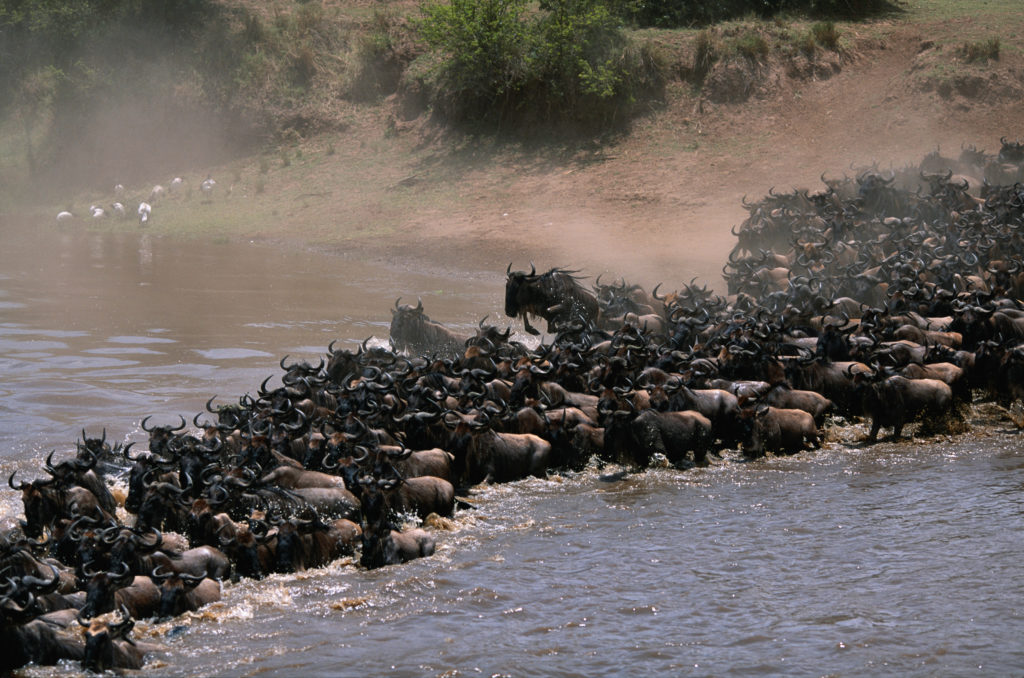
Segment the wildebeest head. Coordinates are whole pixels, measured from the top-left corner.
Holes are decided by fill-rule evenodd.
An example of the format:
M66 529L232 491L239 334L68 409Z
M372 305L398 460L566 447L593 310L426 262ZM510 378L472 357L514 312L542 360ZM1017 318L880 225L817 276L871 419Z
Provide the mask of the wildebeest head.
M507 268L507 275L505 301L505 314L509 317L515 317L525 310L524 308L529 302L535 291L535 285L539 278L534 267L531 262L531 270L529 274L523 271L511 271L511 263Z
M167 447L168 443L178 431L184 430L186 422L183 416L179 415L180 420L180 424L174 427L168 426L159 426L147 427L147 422L151 417L151 415L146 417L141 421L140 425L143 430L149 434L149 449L151 453L158 455L163 455L168 451Z
M36 480L28 483L22 482L15 486L14 479L16 472L12 472L8 480L9 486L13 489L22 492L22 497L26 519L22 526L25 535L33 539L42 537L43 528L51 524L60 513L60 507L51 485L56 481L52 479L46 480Z
M1006 163L1019 163L1024 162L1024 143L1016 141L1009 141L1004 137L1000 138L1001 148L998 155L999 162Z
M86 591L86 601L81 611L82 616L89 618L114 609L115 605L115 594L117 590L130 585L135 578L126 562L122 563L121 567L113 571L95 571L87 564L83 569L85 575L88 579L84 587Z
M408 350L414 352L422 352L429 349L430 342L426 326L431 320L423 311L422 300L418 300L416 307L408 304L399 305L400 297L395 303L392 313L392 319L390 327L390 341L396 350Z
M160 597L158 619L166 619L183 613L189 610L189 602L185 597L206 578L206 573L196 576L183 573L164 571L159 565L151 572L150 577L160 587Z
M135 625L127 609L122 605L120 609L120 616L119 620L108 622L99 620L85 621L80 614L77 618L78 623L84 627L85 648L82 663L83 668L91 672L102 672L116 668L114 641L120 639L135 644L128 636Z
M418 300L417 306L407 304L399 305L400 298L395 301L394 309L392 310L391 339L396 345L406 337L414 336L419 332L419 328L424 319L428 319L423 310L422 300Z

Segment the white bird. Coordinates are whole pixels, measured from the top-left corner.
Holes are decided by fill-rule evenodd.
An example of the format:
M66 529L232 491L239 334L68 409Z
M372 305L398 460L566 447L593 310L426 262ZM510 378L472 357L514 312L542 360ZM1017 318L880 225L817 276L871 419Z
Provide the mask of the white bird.
M147 201L154 202L159 198L164 196L165 190L163 186L159 185L155 185L152 190Z
M58 213L56 217L57 223L65 223L70 221L74 218L71 212L65 210Z
M97 205L91 205L89 209L91 216L95 219L105 218L106 214L105 210L101 207Z
M140 225L144 225L148 222L150 215L152 209L150 204L146 202L141 202L138 208L138 212L140 223Z
M114 188L115 196L118 200L124 199L125 188L122 183L117 183Z
M169 187L171 192L176 192L182 187L183 183L183 179L180 177L175 177L171 182Z
M214 181L208 173L207 178L203 181L201 185L201 189L205 197L209 198L212 194L212 192L216 184L215 179Z
M123 219L126 217L126 212L124 206L121 202L115 202L112 206L112 210L118 218Z

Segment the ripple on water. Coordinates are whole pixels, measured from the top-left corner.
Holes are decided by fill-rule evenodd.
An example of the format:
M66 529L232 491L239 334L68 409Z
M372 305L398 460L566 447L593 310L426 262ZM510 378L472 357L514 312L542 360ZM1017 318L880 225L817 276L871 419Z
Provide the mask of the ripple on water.
M259 358L273 358L272 354L259 350L234 347L232 348L193 349L194 352L210 360L229 360Z
M110 336L106 340L111 343L126 344L161 344L178 343L175 339L161 337L129 335Z
M34 339L24 340L0 339L0 352L5 353L55 351L69 348L67 344L63 342Z
M106 357L96 357L76 355L62 357L60 361L60 369L65 370L90 370L121 367L128 367L138 365L139 361Z
M84 331L47 329L28 327L19 323L10 323L6 324L0 324L0 336L16 336L20 335L39 336L50 338L70 338L87 336L91 333Z
M122 347L103 347L88 349L84 349L82 353L102 355L150 355L154 356L167 354L163 352L140 346L124 346Z

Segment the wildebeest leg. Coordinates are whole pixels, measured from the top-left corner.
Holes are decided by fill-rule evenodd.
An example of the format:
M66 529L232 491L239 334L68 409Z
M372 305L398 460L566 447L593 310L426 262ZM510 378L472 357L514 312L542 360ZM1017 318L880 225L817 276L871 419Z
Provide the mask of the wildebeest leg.
M531 326L529 322L529 318L528 314L524 312L522 316L523 318L524 328L529 334L534 335L539 335L540 333L538 330Z
M872 443L876 443L878 433L881 427L881 422L879 417L874 417L872 421L872 426L867 439L867 442Z
M694 462L697 467L707 467L709 464L707 457L708 457L708 452L706 444L702 441L697 441L697 442L693 449Z
M901 434L903 426L904 425L902 421L898 421L893 425L893 430L892 439L897 440L901 438Z

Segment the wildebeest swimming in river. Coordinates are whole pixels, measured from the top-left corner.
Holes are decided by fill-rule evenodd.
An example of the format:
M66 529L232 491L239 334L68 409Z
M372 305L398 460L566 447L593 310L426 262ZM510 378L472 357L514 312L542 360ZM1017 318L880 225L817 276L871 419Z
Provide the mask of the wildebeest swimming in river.
M513 271L508 264L505 300L505 312L508 317L522 316L526 331L537 336L540 332L529 324L529 313L538 316L548 321L548 332L556 332L573 324L594 325L597 321L600 308L596 296L581 286L574 275L576 271L554 268L543 274L537 274L535 268L531 263L531 272Z
M444 358L457 358L462 355L466 344L470 337L456 334L439 323L433 321L424 313L421 299L416 306L406 305L399 305L400 298L395 303L390 331L391 342L397 350L405 350L411 353L434 355Z

